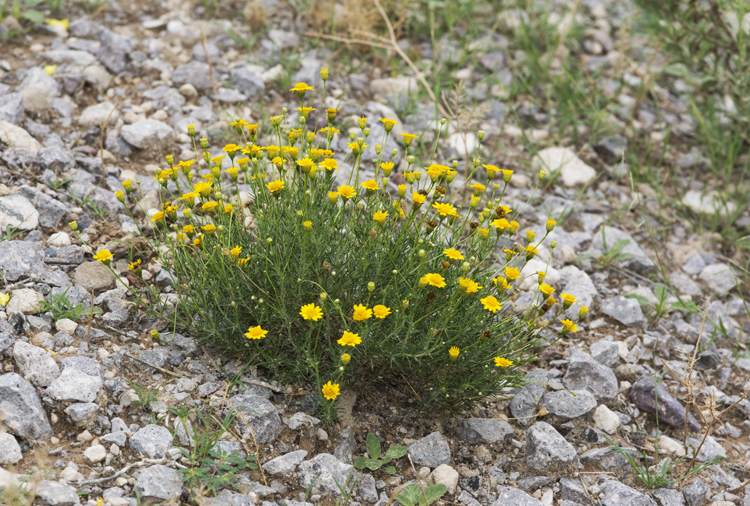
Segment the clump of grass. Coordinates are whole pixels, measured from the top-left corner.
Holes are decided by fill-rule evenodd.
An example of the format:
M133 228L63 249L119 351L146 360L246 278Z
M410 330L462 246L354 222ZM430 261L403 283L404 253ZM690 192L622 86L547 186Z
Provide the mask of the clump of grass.
M300 82L292 89L300 98L299 119L293 125L286 114L271 117L266 125L234 121L238 143L224 146L222 155L211 157L207 138L194 140L197 159L199 145L209 172L193 171L194 159L177 164L167 155L168 168L157 173L161 186L162 210L151 216L154 234L151 247L176 280L177 302L168 302L153 290L148 297L153 311L161 311L172 324L227 352L243 357L282 380L314 383L322 394L321 414L329 420L335 417L335 401L343 387L388 384L408 390L427 409L461 410L522 381L522 369L543 347L578 328L572 320L550 324L576 301L573 295L562 294L559 305L540 271L534 301L524 313L513 312L511 301L525 263L541 253L537 248L557 224L549 219L542 239L532 232L518 233L517 213L502 203L513 172L473 159L468 180L452 189L457 168L433 163L418 170L409 151L415 136L402 133L403 154L383 150L396 122L383 117L383 137L374 140L366 118L360 118L343 155L332 151L337 110L325 110L328 125L319 131L307 129L308 116L316 110L305 102L312 87ZM369 143L376 144L375 172L366 176L363 154ZM345 184L336 180L337 169L352 164ZM134 186L128 180L117 197L124 202ZM112 255L104 249L94 257L108 265ZM401 172L404 184L390 184L390 175ZM132 262L131 270L139 276L140 263ZM274 144L259 145L262 134ZM437 139L447 124L442 120Z

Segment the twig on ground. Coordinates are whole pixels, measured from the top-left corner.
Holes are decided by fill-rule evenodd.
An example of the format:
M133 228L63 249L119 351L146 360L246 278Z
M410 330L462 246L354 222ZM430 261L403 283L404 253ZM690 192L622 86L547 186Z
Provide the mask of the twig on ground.
M182 377L182 375L154 365L144 361L129 354L125 353L123 356L131 359L141 363L157 370L161 372L178 378Z
M106 482L117 478L128 472L131 468L138 467L145 465L164 464L169 462L167 458L163 458L161 459L145 459L128 465L113 475L103 478L77 482L71 482L71 484L80 487Z

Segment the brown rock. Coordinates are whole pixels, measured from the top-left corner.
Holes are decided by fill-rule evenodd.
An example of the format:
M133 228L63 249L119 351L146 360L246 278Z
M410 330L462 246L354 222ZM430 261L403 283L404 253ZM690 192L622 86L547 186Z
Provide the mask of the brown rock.
M84 288L88 291L92 290L97 291L105 290L113 288L115 283L115 279L113 275L104 265L99 262L86 262L77 267L74 274L74 283Z

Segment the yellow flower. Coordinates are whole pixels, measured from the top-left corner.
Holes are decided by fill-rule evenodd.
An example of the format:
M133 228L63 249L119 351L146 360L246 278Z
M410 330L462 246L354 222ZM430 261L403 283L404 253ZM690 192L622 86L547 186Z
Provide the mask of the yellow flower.
M0 305L5 306L6 306L10 299L10 296L6 293L0 293Z
M394 167L394 166L393 162L385 162L381 163L381 168L385 177L389 177Z
M259 340L267 335L268 331L262 329L260 325L255 327L249 328L245 335L248 339Z
M242 247L240 246L236 246L230 250L230 253L235 259L238 258L241 253L242 249Z
M587 314L589 311L588 307L582 306L581 307L579 310L579 319L583 319Z
M228 204L224 206L224 211L226 214L230 214L233 210L233 206L232 204Z
M502 308L502 307L498 300L493 296L489 296L479 300L486 310L494 313Z
M67 30L69 26L69 22L70 23L68 19L64 19L60 20L51 18L48 18L43 21L47 24L47 25L54 28L59 27L65 30Z
M556 224L556 220L552 219L547 219L546 224L546 230L548 233L552 231L555 228Z
M211 234L216 231L216 226L213 224L208 224L202 227L207 233Z
M461 253L461 252L455 249L451 248L443 250L443 254L445 255L451 260L464 260L464 256Z
M211 182L198 182L194 187L194 191L200 195L204 197L206 197L209 193L213 183Z
M512 361L502 357L497 357L493 360L495 360L495 365L496 367L505 368L510 366L514 363Z
M98 497L100 498L97 498L95 506L103 506L105 502L103 498L102 497ZM51 352L54 354L57 354L53 352Z
M459 280L459 285L463 292L468 295L469 294L479 292L477 291L483 287L469 278L460 277Z
M369 191L375 191L379 189L379 187L376 181L372 180L368 180L360 184L365 189Z
M510 227L510 226L509 222L504 218L500 218L502 219L497 219L491 222L491 226L496 227L497 231L501 232Z
M243 148L242 147L234 144L228 144L224 146L223 151L231 156L233 156L235 152L239 151Z
M510 267L506 267L505 270L505 274L508 279L513 280L517 279L520 277L520 273L518 269L516 268Z
M373 220L380 224L384 223L388 213L387 211L376 211L373 215Z
M416 206L420 206L425 203L426 199L426 196L420 193L416 192L414 192L412 196L413 202Z
M300 82L295 84L295 86L291 89L288 91L297 92L314 91L314 87L312 87L302 82Z
M284 186L284 181L280 180L271 181L266 185L269 192L273 194L275 194L279 193L283 190Z
M307 117L308 116L310 112L312 112L316 110L316 108L312 107L300 107L296 109L300 112L303 117Z
M452 361L458 358L460 351L458 347L457 347L454 346L449 349L449 355Z
M409 147L413 141L419 138L419 136L413 134L403 133L399 133L403 138L405 146Z
M339 193L337 192L328 192L328 194L329 202L332 204L336 204L338 200Z
M475 196L481 195L486 189L485 185L479 184L480 183L476 183L474 184L469 186L473 191Z
M151 222L158 222L164 219L164 212L160 211L154 214L151 219Z
M566 320L561 320L561 322L563 326L563 331L564 333L571 332L575 333L579 330L575 323L568 319L564 319Z
M108 263L113 257L112 253L108 250L107 249L103 249L97 253L93 256L94 260L96 260L104 263Z
M536 235L536 233L532 231L527 229L526 234L526 235L527 242L532 242L534 239Z
M503 169L502 168L503 178L505 183L508 183L511 179L514 171L513 170Z
M315 165L314 161L307 157L297 161L297 165L305 169L308 169Z
M340 357L342 364L346 365L350 362L351 358L350 354L344 353Z
M496 166L492 165L488 165L482 164L482 165L486 170L488 178L488 179L492 179L496 173L501 170Z
M314 304L315 303L311 303L301 307L300 315L306 320L311 320L316 321L322 318L323 314L322 309Z
M439 288L445 287L446 285L444 278L440 274L434 273L429 273L425 275L420 279L420 284L424 286L428 285L433 286Z
M340 389L339 384L332 384L329 380L322 388L322 392L324 397L328 400L335 400L340 394Z
M342 346L347 346L354 347L358 344L361 344L361 338L358 334L348 331L344 331L342 337L336 342Z
M539 289L544 295L549 296L556 290L551 286L545 283L546 284L540 284Z
M566 309L576 302L575 296L569 294L563 293L559 295L564 302L564 308Z
M457 216L456 209L452 205L444 203L434 203L432 207L442 216Z
M390 308L387 307L383 305L375 305L373 308L373 312L375 317L381 319L383 319L390 314L391 314Z
M353 198L356 194L356 192L354 188L348 185L340 185L337 190L338 194L339 194L346 200Z
M189 192L184 194L180 197L180 200L182 200L192 206L194 202L195 198L197 198L198 194L193 192ZM198 183L201 184L203 183Z
M274 157L280 152L280 148L278 146L274 145L270 145L263 148L266 152L270 160Z
M205 211L212 211L218 207L218 202L214 202L210 201L212 202L207 202L202 205L202 209Z
M319 165L325 169L330 172L337 169L337 161L329 158L322 161Z
M384 128L386 132L390 132L395 125L399 123L394 120L386 118L383 118L379 120L384 126Z
M354 306L353 320L357 321L364 321L372 317L373 311L365 306L366 305L358 304Z
M513 232L514 233L517 231L520 226L520 224L519 223L515 221L511 221L510 224L510 228Z
M183 232L188 235L190 236L191 235L194 233L194 229L193 225L185 225L183 228Z
M312 222L309 220L307 220L302 223L305 230L309 230L308 231L312 229Z
M539 253L539 251L532 245L528 245L525 249L527 258L534 258L532 257Z

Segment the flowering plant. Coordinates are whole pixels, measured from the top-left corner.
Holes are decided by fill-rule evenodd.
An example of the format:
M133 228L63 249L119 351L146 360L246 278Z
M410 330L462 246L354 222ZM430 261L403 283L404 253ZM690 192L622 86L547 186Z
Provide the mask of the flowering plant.
M312 382L321 397L322 414L335 417L334 403L344 387L386 384L407 389L425 408L463 409L523 381L522 366L535 359L541 348L578 327L569 319L553 326L542 318L555 308L554 288L539 281L538 297L524 313L514 312L512 302L524 263L538 254L539 241L530 230L521 238L515 212L501 203L513 173L475 160L463 185L454 184L458 167L432 163L418 169L410 150L417 135L399 134L404 153L383 151L396 122L381 118L383 137L373 140L365 118L359 118L345 153L334 152L336 109L326 109L327 127L309 130L307 118L316 111L304 101L313 88L301 82L292 89L300 98L299 123L291 124L286 112L261 124L233 121L237 143L224 146L222 155L211 157L207 138L196 140L194 128L188 130L194 141L196 159L176 163L169 154L166 169L158 172L163 209L151 213L152 247L175 280L176 304L157 303L174 326L266 370L279 380ZM373 173L362 157L368 142L377 142ZM124 201L135 190L128 180L117 197ZM576 299L565 293L558 308L567 309ZM134 275L141 276L140 259L129 258ZM554 220L547 221L547 234L555 227Z

